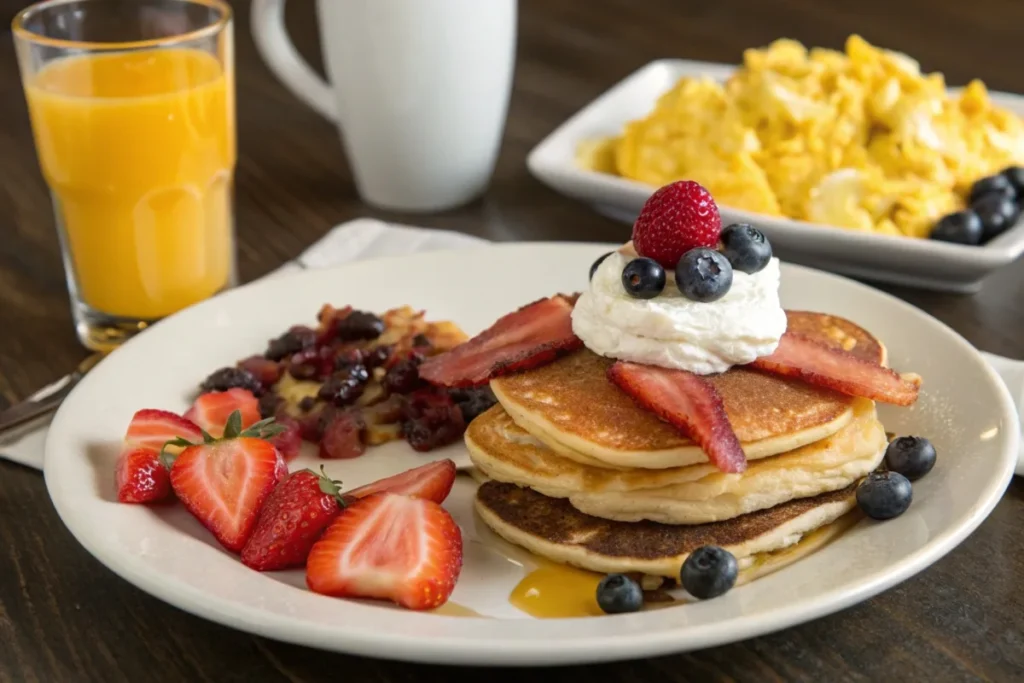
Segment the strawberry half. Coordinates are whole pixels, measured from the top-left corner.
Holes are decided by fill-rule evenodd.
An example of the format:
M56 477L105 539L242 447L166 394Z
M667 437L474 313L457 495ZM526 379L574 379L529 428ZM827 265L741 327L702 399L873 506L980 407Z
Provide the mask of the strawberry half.
M171 487L168 469L161 461L159 451L149 448L139 447L124 450L117 460L115 474L118 500L123 503L149 503L161 501L170 497Z
M186 413L184 417L192 421L215 438L222 435L229 416L236 411L240 412L242 429L247 429L260 420L260 414L258 400L250 391L239 388L233 388L223 392L210 392L200 395Z
M313 545L320 537L327 526L338 516L346 502L339 492L340 482L329 479L321 466L321 474L308 470L296 471L274 488L264 504L255 527L241 554L242 564L259 571L270 571L303 566Z
M168 411L153 409L143 409L136 412L129 423L124 439L124 444L127 449L146 448L159 452L167 442L180 438L190 441L196 441L202 439L202 433L201 428L187 418Z
M436 608L446 602L454 589L462 567L462 538L460 529L446 510L433 501L387 493L379 493L357 501L343 511L314 545L307 559L306 580L311 591L331 596L390 600L408 609L421 610Z
M180 439L190 441L203 439L202 430L189 420L172 412L155 409L141 409L134 414L126 431L122 451L115 465L115 482L119 501L126 503L148 503L161 501L170 497L171 489L167 466L161 461L160 452L168 442Z
M361 487L347 493L347 495L357 498L364 498L377 493L385 492L426 499L440 504L447 498L455 481L457 469L455 464L450 458L423 465Z
M239 552L244 547L257 523L259 512L274 488L287 474L287 466L277 449L267 439L275 435L279 428L270 419L258 422L245 430L241 429L241 412L235 411L228 419L221 439L206 435L203 443L191 444L182 439L170 443L187 447L173 461L170 471L170 483L175 493L184 505L216 538L228 551Z

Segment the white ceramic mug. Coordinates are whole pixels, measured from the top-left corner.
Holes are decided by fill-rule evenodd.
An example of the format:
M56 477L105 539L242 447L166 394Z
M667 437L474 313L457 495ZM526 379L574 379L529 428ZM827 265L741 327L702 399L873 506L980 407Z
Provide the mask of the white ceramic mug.
M358 191L365 201L383 208L401 211L438 211L466 203L483 192L492 175L504 127L514 67L517 10L515 0L318 0L318 15L323 55L330 84L324 82L300 57L287 35L283 22L285 0L253 0L251 22L257 48L273 72L299 98L338 125Z

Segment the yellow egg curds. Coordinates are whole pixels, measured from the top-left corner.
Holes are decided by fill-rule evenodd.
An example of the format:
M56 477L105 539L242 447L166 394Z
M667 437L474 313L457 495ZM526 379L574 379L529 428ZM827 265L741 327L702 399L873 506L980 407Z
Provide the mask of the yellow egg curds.
M724 84L702 78L684 78L660 98L647 117L628 123L619 137L589 142L578 151L581 165L659 187L682 178L700 181L722 205L749 211L886 234L926 237L937 219L964 206L964 195L975 180L1016 164L1024 165L1024 122L1017 115L993 105L982 82L973 80L958 96L948 95L942 74L922 74L918 64L906 55L874 47L855 34L846 41L845 52L807 48L792 40L777 40L766 48L746 50L741 68Z

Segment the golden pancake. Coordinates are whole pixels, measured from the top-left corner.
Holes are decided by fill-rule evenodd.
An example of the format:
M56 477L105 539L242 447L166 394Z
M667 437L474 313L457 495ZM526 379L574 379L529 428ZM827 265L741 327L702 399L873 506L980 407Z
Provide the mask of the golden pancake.
M722 522L692 526L666 525L653 522L618 522L600 519L580 512L563 499L549 498L535 491L510 484L491 481L480 485L475 500L475 507L483 522L504 539L535 554L553 561L603 573L636 572L675 579L688 553L703 545L717 545L730 551L745 568L757 562L758 555L793 547L804 536L839 519L855 507L855 486L809 498L801 499ZM787 564L807 553L793 552L787 560Z
M844 488L878 468L888 442L872 401L859 399L854 402L854 419L837 433L796 450L751 462L743 474L726 474L709 464L657 470L615 470L588 466L558 455L515 424L498 405L471 422L464 438L474 466L491 479L527 487L551 497L568 499L577 510L600 518L622 521L650 520L668 524L701 524L732 518L789 501Z
M656 469L682 467L708 461L701 449L673 427L635 404L631 398L608 381L605 371L614 362L584 349L543 367L493 380L490 384L499 402L520 427L561 455L583 463L607 467ZM721 396L727 415L749 461L786 452L827 437L845 426L852 419L852 398L792 380L737 366L722 374L707 376ZM870 333L849 321L830 315L806 312L786 312L792 329L873 362L884 363L885 349Z

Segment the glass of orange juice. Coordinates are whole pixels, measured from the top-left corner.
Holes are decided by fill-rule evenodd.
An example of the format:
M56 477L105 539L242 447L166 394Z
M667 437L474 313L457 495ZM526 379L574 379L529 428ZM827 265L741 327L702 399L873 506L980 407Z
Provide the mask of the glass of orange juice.
M13 32L40 166L52 196L77 331L84 346L107 351L155 321L235 284L234 230L232 192L236 147L231 7L220 0L49 0L29 7L14 17Z

